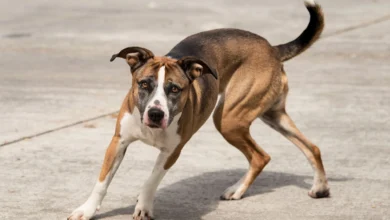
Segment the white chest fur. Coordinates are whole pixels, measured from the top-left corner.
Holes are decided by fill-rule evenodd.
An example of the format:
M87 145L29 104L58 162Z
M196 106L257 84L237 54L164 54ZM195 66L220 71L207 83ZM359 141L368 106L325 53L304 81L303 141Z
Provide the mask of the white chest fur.
M120 122L121 127L120 132L122 139L132 142L133 141L140 140L145 143L149 145L153 146L163 151L173 151L180 142L181 138L177 133L178 127L178 121L181 115L181 114L175 116L171 124L165 129L156 129L145 126L141 121L140 116L139 110L134 107L133 114L125 113Z

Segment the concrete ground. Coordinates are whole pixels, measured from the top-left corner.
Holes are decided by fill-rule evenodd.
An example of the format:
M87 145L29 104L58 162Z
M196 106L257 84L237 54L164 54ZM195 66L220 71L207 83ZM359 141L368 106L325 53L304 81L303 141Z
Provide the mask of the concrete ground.
M161 56L185 36L204 30L222 27L233 27L250 30L265 37L274 45L292 40L306 27L309 17L301 1L295 0L255 1L118 1L3 1L0 6L0 219L64 219L87 198L97 177L106 147L113 132L115 120L111 114L118 110L130 84L128 67L123 61L109 62L110 56L125 47L132 45L145 46ZM272 157L271 161L241 201L218 201L223 190L242 176L247 168L246 161L240 152L225 142L209 120L187 145L178 161L165 177L156 195L155 214L157 219L380 219L390 219L390 10L390 0L322 0L327 24L322 38L310 50L284 65L289 77L290 88L288 111L304 134L321 148L331 190L331 198L314 200L306 196L312 181L311 169L302 153L291 143L259 121L253 124L251 131L255 139ZM96 219L130 219L141 187L151 171L158 151L141 143L134 143L128 149L126 157L111 185L102 207Z

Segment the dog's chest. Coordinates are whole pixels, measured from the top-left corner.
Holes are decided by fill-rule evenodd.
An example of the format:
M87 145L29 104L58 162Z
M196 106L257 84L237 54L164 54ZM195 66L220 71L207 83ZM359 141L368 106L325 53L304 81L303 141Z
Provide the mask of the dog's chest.
M132 114L126 112L120 122L121 126L120 133L122 138L133 141L139 140L147 144L155 147L161 150L166 151L172 151L180 143L181 137L177 132L178 128L178 120L180 117L180 115L176 116L170 125L165 130L161 129L153 129L146 126L141 122L139 111L135 108Z

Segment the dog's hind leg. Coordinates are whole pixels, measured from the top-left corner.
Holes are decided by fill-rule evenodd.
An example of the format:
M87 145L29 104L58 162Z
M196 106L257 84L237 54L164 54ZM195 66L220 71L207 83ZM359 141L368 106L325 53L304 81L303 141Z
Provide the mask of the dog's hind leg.
M246 174L236 183L226 189L220 198L226 200L233 200L240 199L263 169L270 160L270 156L254 141L250 134L250 126L253 121L273 103L273 96L277 94L271 90L270 88L260 77L254 78L240 75L251 72L240 70L234 74L219 101L213 115L214 123L217 129L228 142L242 152L249 162L249 168ZM258 85L264 85L262 87Z
M271 127L279 132L283 135L298 147L305 155L312 166L314 171L314 180L312 188L309 192L309 196L316 198L329 197L329 189L325 172L321 157L320 149L315 145L308 140L298 129L292 120L285 111L284 102L285 96L281 102L278 102L280 106L276 106L276 107L269 110L261 116L262 120Z
M224 110L223 109L224 104L222 100L218 106L215 111L214 116L214 122L218 130L227 141L238 149L244 154L247 159L249 163L249 168L247 172L238 182L231 186L227 188L223 194L221 195L221 199L226 200L235 200L240 199L262 170L270 160L270 156L262 149L260 148L252 138L249 131L250 123L243 118L238 117L235 115L223 114Z

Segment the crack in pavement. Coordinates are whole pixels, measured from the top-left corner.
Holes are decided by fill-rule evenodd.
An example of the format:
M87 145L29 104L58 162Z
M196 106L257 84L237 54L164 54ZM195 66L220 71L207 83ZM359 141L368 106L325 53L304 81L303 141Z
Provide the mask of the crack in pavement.
M33 138L41 136L50 133L81 124L87 122L99 119L114 114L116 114L120 111L114 111L116 112L112 112L97 116L87 119L82 120L62 126L48 130L42 132L27 136L22 137L11 141L7 141L1 144L0 143L0 147L13 144L24 140ZM319 40L331 37L338 35L355 30L365 28L370 26L376 24L389 20L390 20L390 14L389 14L370 21L364 22L357 25L352 26L337 30L328 34L323 34Z
M348 27L332 32L331 33L322 35L320 39L331 37L337 35L338 35L355 30L363 28L376 24L389 20L390 20L390 14L378 18L370 21L369 21L361 23L360 24Z
M26 136L10 141L5 141L4 143L0 144L0 147L13 144L25 140L33 138L40 136L67 128L71 127L88 122L102 118L106 117L110 115L116 114L120 111L114 111L116 112L112 112L100 115L90 118L82 120L81 120L68 124L55 128L51 129L38 133L32 135Z

